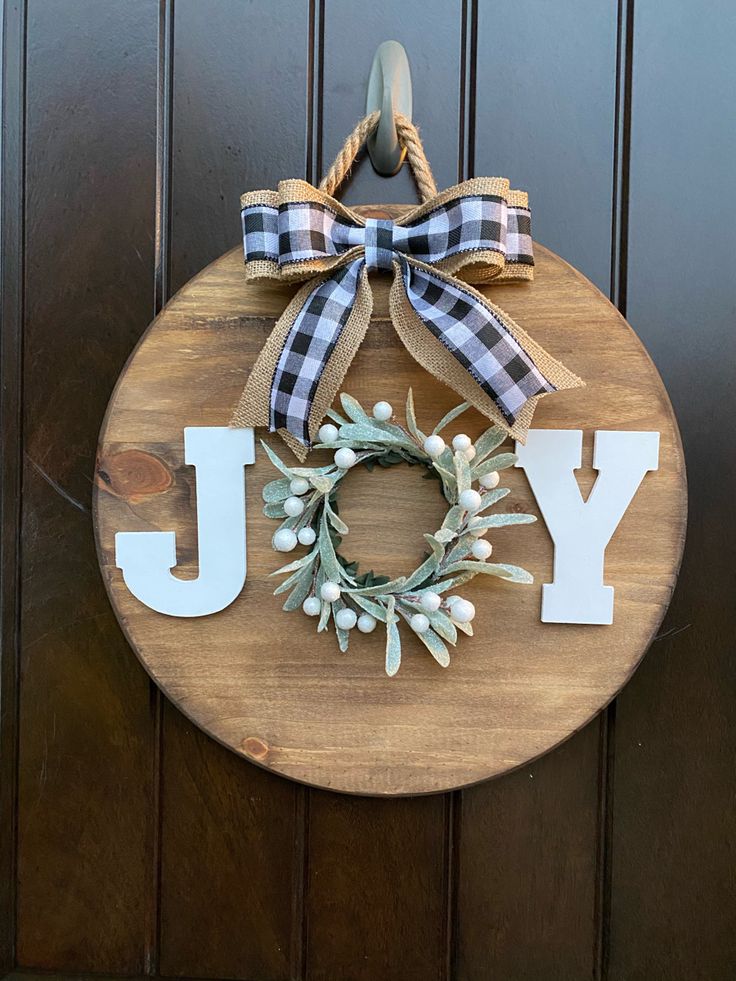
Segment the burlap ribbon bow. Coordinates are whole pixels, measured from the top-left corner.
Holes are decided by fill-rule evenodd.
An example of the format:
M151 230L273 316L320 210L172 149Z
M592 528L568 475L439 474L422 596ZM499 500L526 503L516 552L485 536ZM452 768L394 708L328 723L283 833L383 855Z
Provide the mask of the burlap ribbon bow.
M276 191L249 192L241 198L246 277L306 280L276 324L253 369L232 420L234 426L266 426L279 433L303 460L368 328L373 304L368 271L393 271L389 303L391 320L405 347L417 362L516 438L524 439L538 399L550 392L580 386L583 382L554 359L507 315L469 284L532 279L533 263L528 196L501 178L473 178L438 194L414 126L399 116L399 135L406 147L423 202L395 221L364 218L331 196L379 118L376 112L362 121L350 137L319 189L301 180L283 180ZM454 277L463 269L463 281Z

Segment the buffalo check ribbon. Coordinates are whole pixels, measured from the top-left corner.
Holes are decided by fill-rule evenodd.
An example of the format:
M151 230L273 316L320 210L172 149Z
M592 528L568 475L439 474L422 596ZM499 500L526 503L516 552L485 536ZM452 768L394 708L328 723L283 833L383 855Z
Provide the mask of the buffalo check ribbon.
M416 361L515 438L524 440L538 399L552 392L580 386L583 382L553 358L504 312L470 284L532 279L534 264L527 193L513 189L503 178L474 178L442 192L394 220L366 217L302 180L283 180L276 191L258 191L242 195L241 208L246 278L268 277L283 281L306 281L285 310L257 359L232 420L234 426L266 426L279 433L303 460L370 324L372 297L368 274L377 270L394 274L388 310L399 337Z

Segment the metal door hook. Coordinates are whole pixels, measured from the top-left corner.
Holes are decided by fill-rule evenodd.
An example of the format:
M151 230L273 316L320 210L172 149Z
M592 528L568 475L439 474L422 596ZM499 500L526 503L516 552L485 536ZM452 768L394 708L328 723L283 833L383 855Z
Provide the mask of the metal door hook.
M412 91L410 67L405 49L398 41L390 40L382 43L376 50L369 77L366 104L366 114L380 109L381 114L377 130L368 138L367 147L374 169L383 176L393 176L401 168L407 151L400 145L393 113L398 112L411 119L412 115Z

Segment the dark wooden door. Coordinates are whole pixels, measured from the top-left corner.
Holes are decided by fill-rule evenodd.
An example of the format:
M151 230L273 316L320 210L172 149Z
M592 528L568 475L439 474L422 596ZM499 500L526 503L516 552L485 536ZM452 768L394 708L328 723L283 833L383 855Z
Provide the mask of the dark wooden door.
M736 9L726 0L703 7L681 0L558 1L433 0L6 0L4 25L2 441L2 703L0 755L0 966L7 971L274 981L605 979L612 981L730 981L736 974L734 915L734 465L736 253L736 123L732 103ZM555 752L514 774L458 794L392 801L349 798L296 786L237 759L192 727L150 684L117 627L98 572L89 513L96 437L110 390L133 345L163 301L205 264L238 241L238 193L296 174L316 181L361 110L374 47L388 37L404 43L412 65L416 114L441 186L473 174L505 174L532 193L536 237L578 266L627 313L665 378L679 418L689 464L691 519L685 562L667 622L633 681L606 712ZM382 181L364 161L346 192L346 201L411 201L409 174Z

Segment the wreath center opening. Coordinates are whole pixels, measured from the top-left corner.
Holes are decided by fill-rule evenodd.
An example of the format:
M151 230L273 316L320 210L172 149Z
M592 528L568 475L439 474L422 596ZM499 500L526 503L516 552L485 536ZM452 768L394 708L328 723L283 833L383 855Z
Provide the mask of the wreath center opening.
M339 496L339 511L350 530L341 543L340 552L349 562L358 562L361 573L372 570L379 574L393 578L411 573L428 549L423 536L427 530L440 527L447 511L447 502L443 495L440 481L433 477L423 464L410 465L402 459L394 460L388 455L375 461L371 474L366 473L366 466L358 466L344 478Z

